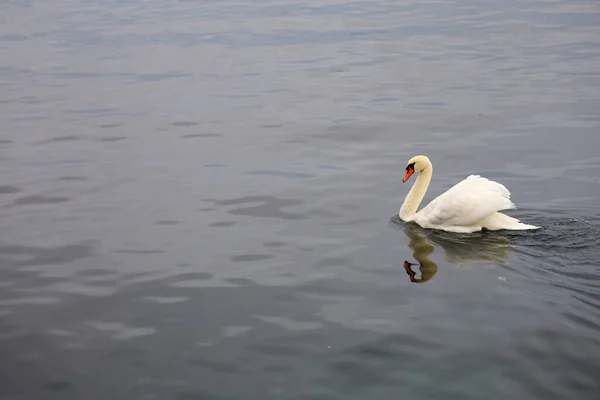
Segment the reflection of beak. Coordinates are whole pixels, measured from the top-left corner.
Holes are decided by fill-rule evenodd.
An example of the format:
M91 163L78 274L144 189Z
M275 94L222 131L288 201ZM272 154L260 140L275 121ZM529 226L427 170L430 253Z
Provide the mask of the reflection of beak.
M404 262L404 268L406 272L409 276L410 281L412 282L416 282L415 275L417 274L412 270L411 266L416 264L414 264L407 261Z
M414 172L414 169L412 168L408 168L406 172L405 176L403 180L403 183L407 181Z

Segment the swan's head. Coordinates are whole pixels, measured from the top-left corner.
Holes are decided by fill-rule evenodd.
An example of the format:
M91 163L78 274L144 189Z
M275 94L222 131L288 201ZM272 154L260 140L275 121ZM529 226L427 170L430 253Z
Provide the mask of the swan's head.
M406 172L404 177L403 182L405 182L409 179L412 174L416 172L420 172L427 168L431 166L431 163L428 157L421 155L411 158L408 162L406 168Z

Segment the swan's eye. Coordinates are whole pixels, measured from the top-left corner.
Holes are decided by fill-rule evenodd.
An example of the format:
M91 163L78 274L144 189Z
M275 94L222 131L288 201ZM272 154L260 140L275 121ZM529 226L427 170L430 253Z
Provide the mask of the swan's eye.
M411 169L414 170L415 163L410 163L412 164L407 165L406 170L407 171Z

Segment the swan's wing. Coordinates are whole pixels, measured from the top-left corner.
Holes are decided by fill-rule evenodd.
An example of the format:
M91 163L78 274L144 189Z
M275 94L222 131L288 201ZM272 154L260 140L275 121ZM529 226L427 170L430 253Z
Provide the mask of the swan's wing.
M510 199L510 193L508 189L498 182L492 181L477 175L471 175L436 198L418 213L429 226L470 226L497 211L516 208Z

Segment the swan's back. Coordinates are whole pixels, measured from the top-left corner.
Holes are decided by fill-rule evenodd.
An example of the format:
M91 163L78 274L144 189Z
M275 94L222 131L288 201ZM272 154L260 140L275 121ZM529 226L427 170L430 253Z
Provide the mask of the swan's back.
M422 226L437 227L469 227L499 211L516 208L510 198L511 194L507 188L499 183L477 175L471 175L435 199L423 209L417 213L415 220Z

